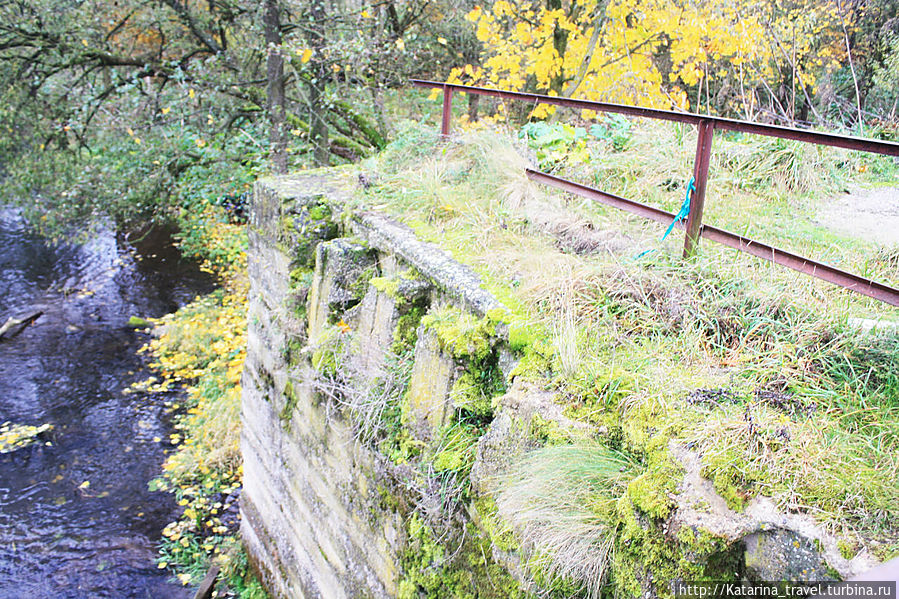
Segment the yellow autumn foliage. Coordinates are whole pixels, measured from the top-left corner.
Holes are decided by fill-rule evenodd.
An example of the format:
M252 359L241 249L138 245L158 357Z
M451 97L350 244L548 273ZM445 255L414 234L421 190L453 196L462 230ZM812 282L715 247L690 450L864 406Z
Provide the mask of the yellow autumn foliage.
M465 17L474 24L476 35L484 47L479 66L465 65L452 69L448 81L667 109L706 110L741 114L749 119L757 105L755 91L776 83L783 72L792 72L796 83L814 88L816 74L825 68L838 66L845 53L839 51L837 2L797 1L788 11L751 0L697 2L689 0L621 0L576 2L519 0L496 0L492 6L478 6ZM532 115L542 118L553 109L538 105Z
M138 385L151 391L186 390L183 398L166 404L174 413L174 432L169 441L176 446L163 465L163 476L152 483L155 488L171 491L185 509L181 517L164 528L161 558L167 565L197 570L197 566L215 558L227 570L229 547L236 547L236 528L221 519L224 500L240 487L242 474L239 451L241 390L240 380L246 353L246 315L248 280L246 274L246 233L243 227L231 224L219 208L210 207L199 214L186 216L182 228L182 251L187 255L203 257L202 268L216 275L222 285L219 290L195 300L174 313L155 320L157 336L141 349L153 355L152 366L158 375Z

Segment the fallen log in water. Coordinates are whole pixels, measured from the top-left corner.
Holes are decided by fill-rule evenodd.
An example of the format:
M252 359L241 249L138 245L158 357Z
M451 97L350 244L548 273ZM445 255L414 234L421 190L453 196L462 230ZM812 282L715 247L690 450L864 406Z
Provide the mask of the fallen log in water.
M9 317L5 323L0 328L0 341L10 339L18 335L29 325L42 315L44 311L34 311L21 318L17 318Z
M193 599L211 599L214 591L217 578L220 572L220 568L217 566L211 566L204 579L201 583Z

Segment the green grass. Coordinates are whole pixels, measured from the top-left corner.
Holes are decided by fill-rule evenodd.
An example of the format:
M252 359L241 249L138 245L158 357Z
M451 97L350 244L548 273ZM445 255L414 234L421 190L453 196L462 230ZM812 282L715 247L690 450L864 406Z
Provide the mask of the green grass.
M606 580L615 538L613 517L616 502L639 467L629 456L598 445L557 445L544 447L528 454L501 480L494 481L498 513L515 531L532 556L529 568L538 570L551 581L572 581L586 588L591 597L597 597Z
M530 151L504 135L480 131L441 142L435 132L411 127L383 153L363 165L377 182L359 201L394 214L476 270L486 285L509 309L514 329L528 332L516 346L524 356L530 347L549 348L546 385L571 416L594 424L613 446L649 461L665 454L668 439L690 442L703 454L703 469L734 509L758 494L772 497L783 509L804 511L853 538L882 558L899 553L899 489L896 485L899 427L897 359L899 343L896 333L873 336L860 333L847 324L852 316L899 320L899 311L884 304L706 241L693 261L680 261L681 233L659 242L663 227L578 198L555 195L530 183L521 172ZM895 250L831 233L815 224L816 207L847 185L895 182L895 164L848 152L811 149L794 144L717 136L705 221L894 285L899 281ZM567 175L673 211L679 207L694 154L695 132L641 122L619 152L603 139L588 143L589 161L563 160L556 168ZM635 257L645 249L658 249L641 259Z

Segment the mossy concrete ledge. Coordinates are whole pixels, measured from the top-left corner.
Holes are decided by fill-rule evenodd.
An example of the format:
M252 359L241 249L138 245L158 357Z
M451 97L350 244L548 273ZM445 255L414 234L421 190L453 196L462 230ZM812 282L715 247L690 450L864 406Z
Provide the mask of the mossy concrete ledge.
M500 324L484 317L502 305L481 287L476 275L437 247L418 240L410 229L380 214L351 212L352 180L321 172L258 181L249 218L249 257L250 290L248 355L243 379L242 434L245 480L242 498L242 534L252 565L273 597L508 596L484 594L477 589L519 587L490 557L489 541L475 541L465 531L465 515L443 540L462 543L466 549L457 555L436 540L437 521L426 516L436 497L426 472L460 409L454 407L453 384L461 378L496 378L495 353L505 343ZM480 326L475 360L460 339L446 343L453 319ZM466 435L460 455L472 455L477 436ZM444 455L445 466L468 468L465 464L451 452ZM455 520L464 512L457 506L439 512ZM430 314L442 315L430 327L421 323ZM500 392L503 385L494 383L490 391ZM474 570L465 560L480 562Z
M648 428L642 453L629 449L625 439L637 425L614 416L599 422L569 409L542 377L553 358L551 342L533 335L523 340L502 305L470 269L386 215L361 207L352 172L323 171L258 181L250 211L248 350L243 380L242 439L244 474L242 535L251 563L273 598L445 598L672 597L672 584L679 580L778 580L792 577L847 578L873 563L868 555L842 556L837 538L806 517L781 513L760 499L735 513L702 475L700 457L687 446ZM577 540L557 528L559 508L579 519L574 530L587 535ZM552 461L573 454L593 461L584 469L580 460Z

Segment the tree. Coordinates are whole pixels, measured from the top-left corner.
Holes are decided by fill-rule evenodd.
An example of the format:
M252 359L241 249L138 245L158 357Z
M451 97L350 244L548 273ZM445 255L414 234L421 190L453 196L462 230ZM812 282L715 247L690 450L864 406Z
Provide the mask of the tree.
M271 126L270 130L271 152L273 169L276 173L283 174L287 172L285 91L280 14L280 9L276 0L265 0L263 20L267 53L267 105Z
M496 0L491 6L475 7L468 15L484 48L479 60L452 70L451 81L482 84L548 94L737 116L744 118L792 122L823 121L827 87L852 59L859 64L860 98L872 84L871 67L884 64L882 60L859 59L875 53L859 50L879 36L865 36L863 45L859 32L876 28L871 24L895 22L896 2L866 3L847 0L796 0L759 2L755 0L697 2L693 0ZM538 106L532 116L544 117L551 109ZM843 86L839 94L853 97Z
M14 194L29 199L36 190L44 191L32 205L43 211L53 208L84 218L103 211L128 219L164 213L185 174L197 169L216 170L231 180L230 172L259 168L270 153L276 172L286 171L288 150L297 165L311 160L310 119L318 145L313 157L320 163L358 158L384 145L384 135L360 111L344 109L340 103L316 102L305 87L314 80L320 93L329 86L325 71L335 65L322 42L314 62L294 54L281 44L284 34L289 42L305 29L305 6L280 11L276 0L259 5L245 0L167 0L102 2L98 0L0 0L0 127L8 133L0 143L4 166L16 184ZM312 76L305 63L318 68L318 76ZM311 104L306 119L298 112Z

